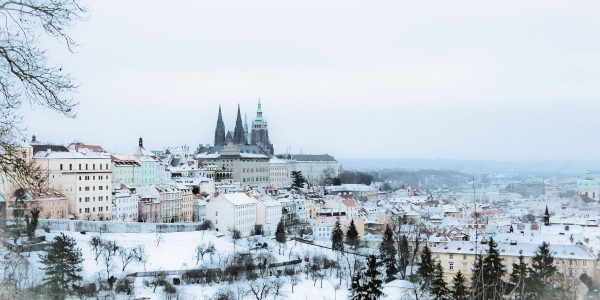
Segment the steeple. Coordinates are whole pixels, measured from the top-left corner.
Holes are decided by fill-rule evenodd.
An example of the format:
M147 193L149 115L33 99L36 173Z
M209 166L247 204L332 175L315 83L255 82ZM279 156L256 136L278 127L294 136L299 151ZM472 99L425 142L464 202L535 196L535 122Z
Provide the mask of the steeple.
M226 139L224 122L223 122L221 110L221 106L219 104L218 118L216 126L215 133L214 145L217 146L224 146L226 142L225 137Z
M545 226L549 226L550 224L550 217L547 205L546 206L544 216L544 224Z
M236 144L245 144L244 137L244 131L242 123L241 113L240 109L240 105L238 103L238 107L236 123L234 130L233 143Z
M244 144L249 144L249 133L248 126L247 115L245 112L244 119Z
M256 117L253 123L254 124L263 124L264 122L262 108L261 102L259 97L257 111Z
M139 147L142 147L143 149L143 139L144 138L140 137L138 143Z

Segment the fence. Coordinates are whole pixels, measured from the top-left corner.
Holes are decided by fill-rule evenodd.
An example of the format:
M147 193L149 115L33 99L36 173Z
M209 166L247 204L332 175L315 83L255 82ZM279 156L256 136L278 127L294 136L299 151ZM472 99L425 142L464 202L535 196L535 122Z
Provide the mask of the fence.
M38 228L48 228L52 230L57 230L79 232L84 232L123 233L153 233L158 231L163 233L197 231L201 230L201 224L195 223L151 223L129 222L107 221L66 220L62 219L39 219Z

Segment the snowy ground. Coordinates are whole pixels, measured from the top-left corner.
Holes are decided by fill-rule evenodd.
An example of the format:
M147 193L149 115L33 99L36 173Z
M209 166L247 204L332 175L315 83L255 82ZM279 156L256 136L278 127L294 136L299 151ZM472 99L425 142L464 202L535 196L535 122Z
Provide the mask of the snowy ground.
M103 240L114 241L122 248L132 248L142 245L148 257L146 264L136 263L130 263L122 272L122 264L117 256L109 266L111 274L118 278L122 278L129 274L143 271L184 270L197 268L211 264L209 255L205 255L204 259L197 266L194 257L195 249L199 244L212 242L215 246L216 252L214 262L233 253L235 247L235 252L262 251L268 251L274 256L274 260L280 262L316 255L322 255L331 259L340 260L339 254L328 249L294 241L288 241L281 249L281 256L279 252L279 246L273 239L261 238L248 238L239 240L234 244L230 237L225 236L217 237L216 232L208 231L165 233L159 235L152 233L92 233L82 234L78 232L63 232L67 235L75 239L84 256L83 269L84 279L89 282L99 279L106 280L106 267L101 258L96 263L93 250L89 243L93 236L100 236ZM316 283L304 273L299 273L301 280L295 287L293 293L287 276L280 276L284 281L281 294L276 299L347 299L349 283L343 281L340 286L338 277L332 276ZM210 299L217 291L228 288L237 295L241 291L246 291L237 299L257 299L248 290L249 282L241 281L239 282L207 285L195 284L187 285L183 283L178 288L179 299ZM147 298L152 299L166 299L161 286L154 293L152 288L143 283L151 278L136 278L133 298L121 294L118 298L127 299ZM31 263L31 277L34 282L41 282L44 274L39 269L40 265L38 253L30 253L28 258ZM404 283L393 282L384 290L389 296L383 299L402 299L401 295ZM47 240L51 240L61 232L55 231L48 233L38 230L37 235L45 235ZM268 242L268 249L256 250L249 250L258 242ZM272 294L266 299L274 299Z

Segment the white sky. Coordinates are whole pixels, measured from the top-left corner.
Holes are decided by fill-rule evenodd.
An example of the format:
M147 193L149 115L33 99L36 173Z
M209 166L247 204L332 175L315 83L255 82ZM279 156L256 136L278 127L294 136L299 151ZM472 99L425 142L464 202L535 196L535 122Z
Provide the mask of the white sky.
M104 1L89 1L89 20L76 26L71 33L81 45L73 55L49 44L52 60L60 63L80 82L78 118L70 120L51 112L28 106L24 125L41 140L57 142L81 141L101 145L112 151L129 152L141 134L150 149L186 144L212 143L218 107L222 105L227 129L233 129L237 104L253 119L258 97L262 98L264 112L269 122L271 139L278 154L290 147L292 152L329 153L339 157L406 157L513 160L538 159L599 160L600 97L600 17L600 1L396 1L280 1Z

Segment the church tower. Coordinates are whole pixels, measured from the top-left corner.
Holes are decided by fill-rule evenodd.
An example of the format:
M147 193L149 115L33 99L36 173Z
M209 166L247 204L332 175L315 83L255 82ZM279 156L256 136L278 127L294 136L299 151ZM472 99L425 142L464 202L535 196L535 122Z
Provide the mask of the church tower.
M234 144L242 145L246 144L245 141L245 136L242 121L239 103L238 105L237 118L234 130L233 141Z
M215 133L214 146L224 146L226 143L226 138L224 122L223 122L221 110L221 106L219 104L218 118L216 126Z
M273 156L274 153L273 145L270 143L268 133L268 125L265 118L263 116L262 108L261 103L259 98L256 117L252 124L251 143L253 145L257 145L264 149L267 152Z
M550 226L550 216L547 205L546 206L544 216L544 225L546 226Z

